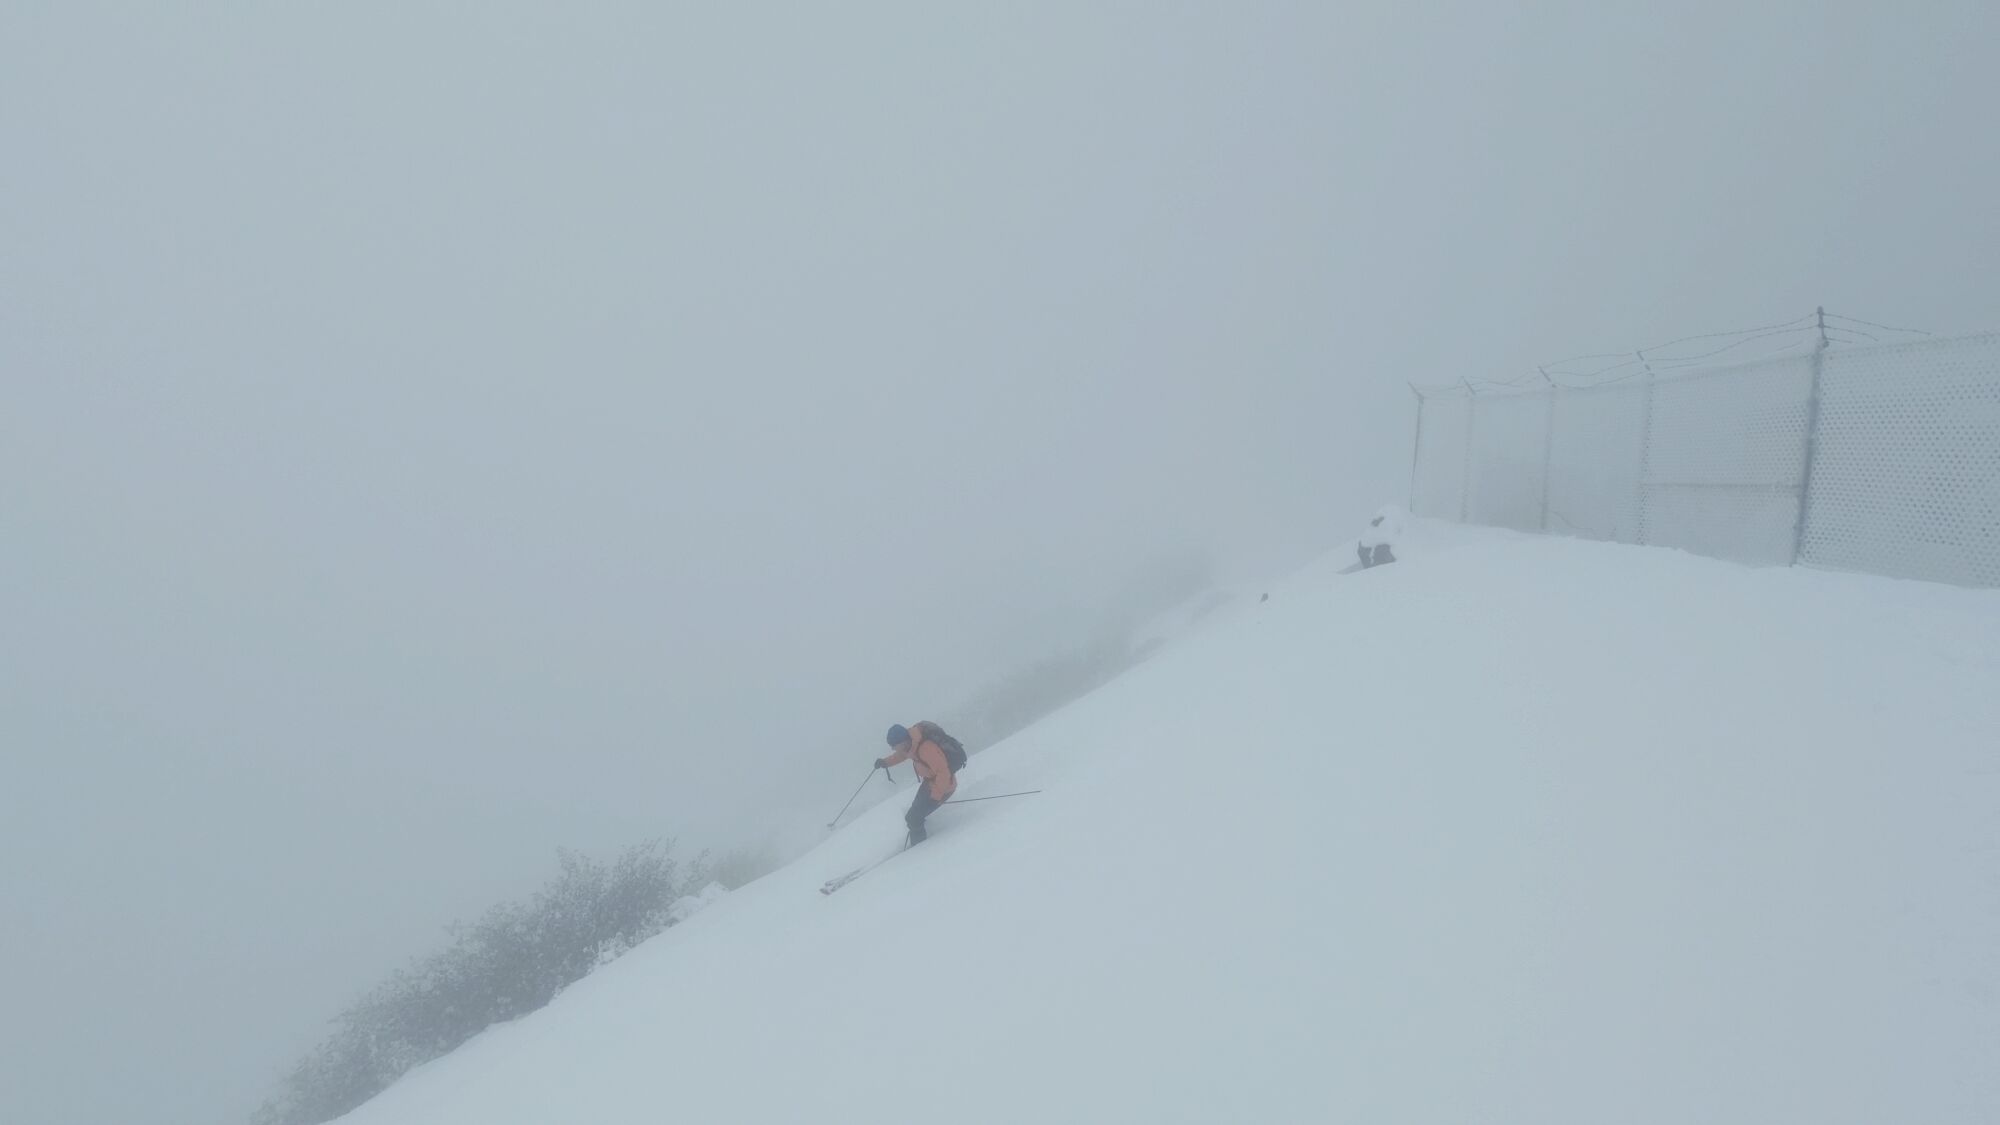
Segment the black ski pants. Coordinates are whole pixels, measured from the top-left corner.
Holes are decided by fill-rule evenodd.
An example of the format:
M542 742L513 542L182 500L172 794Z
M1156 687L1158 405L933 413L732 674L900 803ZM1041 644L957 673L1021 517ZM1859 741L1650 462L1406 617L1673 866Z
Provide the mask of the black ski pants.
M928 783L920 785L905 818L909 831L909 843L913 845L924 841L927 837L924 820L942 804L932 797Z

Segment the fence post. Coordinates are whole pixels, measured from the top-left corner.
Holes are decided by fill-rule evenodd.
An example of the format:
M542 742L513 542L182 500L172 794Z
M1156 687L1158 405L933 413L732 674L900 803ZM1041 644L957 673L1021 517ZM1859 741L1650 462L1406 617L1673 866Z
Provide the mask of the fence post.
M1648 484L1652 438L1655 393L1657 380L1656 374L1640 349L1634 353L1645 371L1645 393L1637 490L1637 525L1634 538L1638 544L1645 545L1648 540L1647 530Z
M1826 333L1824 307L1816 309L1819 338L1811 356L1811 373L1797 511L1791 564L1796 567L1800 563L1807 526L1811 483L1816 460L1824 353L1828 345Z
M1477 406L1477 395L1469 380L1461 379L1467 391L1467 404L1465 434L1465 446L1463 455L1459 523L1469 523L1469 501L1474 445L1475 421Z
M1415 515L1423 515L1418 510L1416 502L1418 472L1421 454L1425 396L1411 383L1410 388L1417 401L1417 413L1413 443L1412 461L1408 511Z
M1558 389L1544 367L1538 369L1547 383L1548 407L1546 412L1541 486L1540 529L1545 535L1548 531L1553 439L1555 423L1555 408Z

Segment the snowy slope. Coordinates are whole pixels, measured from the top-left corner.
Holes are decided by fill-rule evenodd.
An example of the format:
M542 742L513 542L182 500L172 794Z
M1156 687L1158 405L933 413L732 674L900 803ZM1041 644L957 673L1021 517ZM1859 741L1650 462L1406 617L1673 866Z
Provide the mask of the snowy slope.
M732 895L576 986L547 1009L416 1072L347 1119L357 1125L895 1122L1977 1122L2000 1118L2000 593L1823 573L1751 570L1677 553L1416 526L1397 565L1340 577L1347 549L1252 604L1228 606L1149 664L973 761L961 795L1044 787L1042 796L941 810L932 840L827 898L817 886L899 843L901 799L875 808L800 861Z

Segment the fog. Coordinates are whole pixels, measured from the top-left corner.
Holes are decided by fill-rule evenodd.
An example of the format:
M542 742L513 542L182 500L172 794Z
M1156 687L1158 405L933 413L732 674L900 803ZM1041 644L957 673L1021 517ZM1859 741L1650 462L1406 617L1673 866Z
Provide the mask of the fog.
M14 1L0 7L0 986L0 1120L44 1123L241 1121L345 1001L464 917L540 882L558 845L601 851L660 834L690 849L810 835L861 778L889 722L934 718L985 679L1090 632L1133 580L1183 559L1209 559L1221 581L1251 582L1348 543L1373 507L1406 493L1415 382L1508 377L1557 357L1796 317L1815 307L1946 332L2000 323L1995 8L1975 1L1847 13L1816 4L1409 10L1398 4L894 6L106 5Z

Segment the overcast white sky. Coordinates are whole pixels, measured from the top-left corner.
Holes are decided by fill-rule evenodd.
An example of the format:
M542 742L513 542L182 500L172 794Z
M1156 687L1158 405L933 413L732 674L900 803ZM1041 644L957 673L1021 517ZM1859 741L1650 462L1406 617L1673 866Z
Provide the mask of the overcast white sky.
M1263 574L1343 543L1407 482L1412 402L1403 382L1507 377L1546 359L1832 310L1944 331L2000 327L1997 9L1990 2L1502 5L1053 3L998 5L123 4L0 1L0 985L0 1120L51 1124L237 1121L357 988L438 940L443 924L541 881L559 844L603 850L660 833L707 845L823 823L868 765L885 724L927 716L979 677L1082 632L1128 576L1181 551L1212 549L1233 573Z

